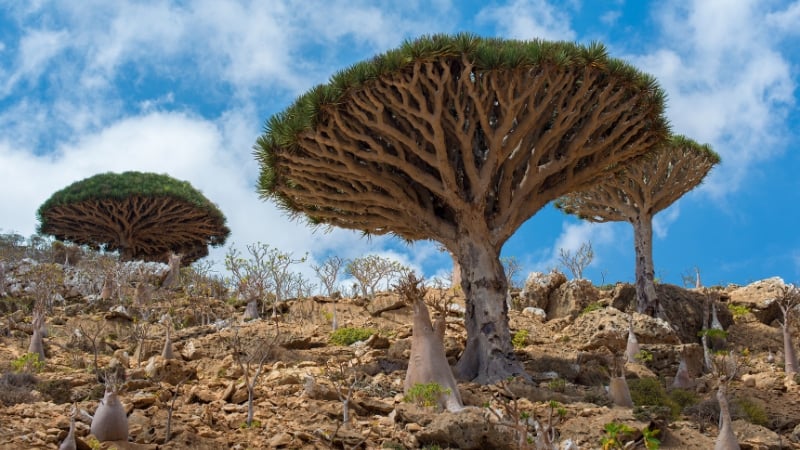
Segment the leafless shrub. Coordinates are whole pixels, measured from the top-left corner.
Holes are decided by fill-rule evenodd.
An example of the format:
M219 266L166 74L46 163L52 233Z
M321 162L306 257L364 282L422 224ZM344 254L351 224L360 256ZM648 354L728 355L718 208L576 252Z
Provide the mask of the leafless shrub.
M384 282L387 288L399 278L411 270L398 262L398 261L376 255L366 255L366 256L355 258L348 261L345 267L345 272L356 280L362 296L366 298L374 298L377 289L380 283Z
M591 241L582 243L580 247L573 252L573 251L563 248L559 249L559 263L572 273L574 279L583 279L583 272L591 263L594 257L594 254Z

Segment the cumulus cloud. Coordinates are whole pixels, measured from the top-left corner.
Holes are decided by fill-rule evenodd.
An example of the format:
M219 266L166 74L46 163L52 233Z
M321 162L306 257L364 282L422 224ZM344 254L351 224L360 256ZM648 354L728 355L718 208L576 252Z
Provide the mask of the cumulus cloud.
M539 38L549 40L575 40L576 34L570 24L570 17L563 5L556 6L545 0L516 0L503 5L493 5L485 7L477 16L478 23L494 23L499 35L503 37L521 39L530 39Z
M656 48L648 48L646 54L629 56L636 65L655 75L668 94L668 115L676 131L712 145L723 157L723 164L713 172L702 189L718 198L724 197L740 188L755 164L777 156L784 150L787 137L787 113L794 101L795 82L792 78L790 63L775 47L785 36L769 24L768 18L779 24L792 16L795 7L782 13L768 10L770 4L752 1L738 2L696 0L689 2L664 2L653 12L661 30Z

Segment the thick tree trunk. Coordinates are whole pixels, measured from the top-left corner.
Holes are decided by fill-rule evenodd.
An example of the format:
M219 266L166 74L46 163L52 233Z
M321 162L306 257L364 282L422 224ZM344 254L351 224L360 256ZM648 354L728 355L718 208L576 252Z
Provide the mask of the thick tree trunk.
M464 351L455 367L456 376L463 379L476 381L481 384L487 384L518 375L525 375L524 369L514 357L509 328L506 295L508 285L499 256L499 249L492 249L487 240L475 239L464 239L460 242L456 257L462 270L462 287L466 301L465 325L467 330L467 341Z
M660 313L660 306L656 294L654 280L654 271L652 247L652 216L643 213L637 219L633 221L635 257L635 281L637 304L637 312L655 317Z
M782 329L784 345L785 365L785 371L787 378L792 379L798 372L798 362L794 346L793 347L792 338L787 318L784 315L784 322Z
M727 396L727 387L722 381L716 394L720 408L720 421L719 432L714 449L717 450L739 450L740 446L733 430L731 416Z

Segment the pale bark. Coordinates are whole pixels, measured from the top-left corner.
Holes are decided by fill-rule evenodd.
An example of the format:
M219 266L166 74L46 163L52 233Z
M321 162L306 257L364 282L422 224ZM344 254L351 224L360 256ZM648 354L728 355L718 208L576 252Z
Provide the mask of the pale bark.
M43 342L42 334L38 328L34 328L33 331L28 349L28 353L34 353L39 355L39 361L45 361L45 356Z
M462 288L466 301L465 325L467 330L467 340L465 349L455 368L458 377L484 384L519 375L526 376L525 371L514 356L508 321L508 307L506 302L507 282L499 256L499 252L486 247L480 240L463 242L457 255L462 269Z
M628 407L632 408L634 406L626 379L625 379L624 375L619 377L613 376L610 378L608 391L609 397L616 406Z
M74 410L70 419L70 426L68 434L65 438L61 443L58 450L76 450L77 448L75 437L75 416L76 412Z
M675 377L671 386L672 389L689 389L693 387L693 383L691 378L688 372L687 364L684 357L682 357L679 364Z
M654 317L661 313L661 308L655 290L653 257L652 250L652 216L648 214L642 213L632 221L634 232L635 266L635 282L637 305L637 312Z
M792 336L788 325L785 318L782 327L782 332L784 345L785 365L785 372L788 378L792 379L794 375L798 373L798 362L794 346L792 340Z
M642 350L639 344L633 329L632 319L629 325L629 330L626 348L625 355L627 362L632 363L638 362L636 359L637 354Z
M739 450L740 446L733 430L729 406L727 398L727 387L723 381L719 387L716 395L720 406L720 422L719 433L715 445L714 450Z
M123 406L116 392L108 391L105 394L94 414L91 424L90 431L99 441L128 441L128 420Z
M421 298L414 301L413 331L411 349L408 368L404 384L404 390L406 394L416 384L437 383L444 391L439 400L439 406L450 411L457 411L463 408L463 403L453 374L447 360L443 342L445 327L444 317L440 318L434 326L431 322L427 307Z
M165 278L162 283L161 287L164 289L171 289L179 287L181 262L182 260L182 255L173 253L170 253L168 260L169 269Z
M162 352L162 357L166 360L174 359L174 355L171 337L170 331L170 327L168 325L166 329L165 343Z
M257 299L254 298L249 300L246 306L243 319L246 320L259 319L258 303Z

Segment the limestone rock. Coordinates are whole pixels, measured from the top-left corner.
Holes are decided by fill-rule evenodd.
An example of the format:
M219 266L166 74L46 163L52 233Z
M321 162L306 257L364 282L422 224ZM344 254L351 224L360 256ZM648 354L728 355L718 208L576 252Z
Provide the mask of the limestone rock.
M510 427L487 421L482 412L471 408L458 413L452 413L446 412L436 415L431 422L416 434L417 441L423 447L427 444L437 444L443 447L449 447L463 449L515 449L517 443Z
M566 327L563 333L583 351L595 350L604 347L615 353L622 353L626 347L627 343L629 326L629 316L613 307L608 307L603 309L589 312L578 317L573 324ZM665 321L647 316L642 314L634 313L633 322L633 328L638 340L642 344L680 344L677 333Z
M165 359L160 355L152 356L145 368L145 373L147 377L168 383L172 385L178 385L182 380L196 378L196 369L185 364L182 360L176 359Z
M551 320L566 317L574 319L591 303L596 302L599 297L598 290L592 285L591 281L583 279L573 279L566 283L563 283L550 294L548 303L545 309L547 316L547 320Z
M765 450L777 450L785 448L781 442L780 436L770 429L754 424L742 419L732 421L733 429L742 449Z
M755 282L743 287L734 288L728 292L729 301L731 304L744 306L748 307L760 322L765 324L769 324L782 317L780 309L776 301L781 289L786 285L780 277L774 277Z
M549 302L551 293L562 284L567 283L566 275L556 270L546 274L539 272L533 272L529 274L524 286L519 296L521 306L524 308L529 306L546 310Z

